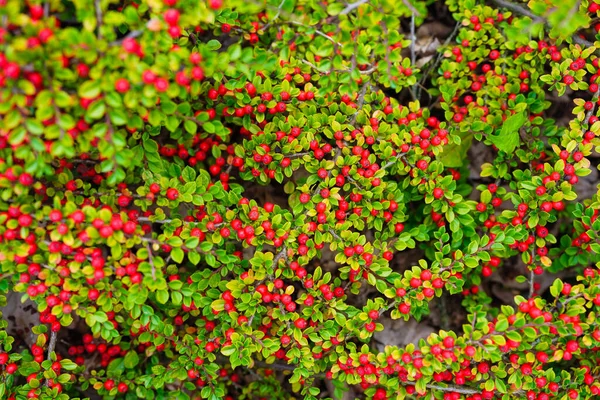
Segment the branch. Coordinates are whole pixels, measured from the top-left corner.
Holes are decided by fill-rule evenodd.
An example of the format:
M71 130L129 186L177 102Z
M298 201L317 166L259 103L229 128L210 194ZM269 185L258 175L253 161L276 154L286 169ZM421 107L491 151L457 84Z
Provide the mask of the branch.
M346 15L353 11L355 9L359 7L364 4L368 3L371 0L360 0L350 4L344 9L340 12L340 15Z
M493 0L496 4L507 9L522 15L532 18L536 22L543 22L543 18L540 17L531 12L530 10L520 5L504 0Z
M96 17L98 33L98 39L102 39L102 35L101 31L102 21L103 20L102 11L100 3L100 0L94 0L94 4L96 13Z
M284 260L287 260L286 251L287 253L287 247L285 246L283 246L283 248L276 256L274 260L273 265L276 266L278 262L281 258L284 258Z
M288 21L290 24L304 27L310 29L314 29L315 33L323 37L340 47L344 46L340 43L334 40L334 39L323 32L319 30L312 26L304 24L300 22L296 21Z
M435 68L437 68L443 57L443 52L439 52L434 63L433 63L424 75L420 81L420 85L424 84L427 78ZM444 48L449 45L452 40L456 35L457 34L460 27L461 27L461 23L457 22L453 31L448 37L445 41L442 47L443 48Z
M420 17L424 17L423 16L409 1L410 0L402 0L402 3L410 10L413 15L415 15L415 14Z
M48 345L48 349L47 360L51 360L51 356L52 352L54 352L57 340L57 332L51 330L50 336L50 340ZM45 384L48 388L50 385L50 380L47 378Z
M354 125L359 112L361 111L364 104L367 87L369 84L368 82L362 85L364 86L362 87L358 98L357 109L357 110L353 115L351 119L351 125Z
M529 290L529 294L528 298L532 298L534 293L534 287L535 279L535 275L533 270L530 271Z
M500 6L510 10L514 12L528 17L532 19L534 23L541 23L546 25L548 21L544 18L536 15L528 9L524 7L506 0L493 0L496 4ZM586 47L590 47L594 46L593 42L580 38L576 33L572 37L573 42L582 46ZM571 15L576 11L578 7L576 6L569 11L569 15ZM566 17L560 24L564 24L564 21L570 20ZM577 1L577 6L579 3Z
M110 43L110 46L117 46L122 44L125 40L130 39L136 38L142 35L143 34L143 30L135 30L130 32L125 36Z
M589 120L593 114L594 114L598 97L599 95L600 97L600 86L599 88L594 94L591 101L593 106L592 107L588 112L583 122L586 126L589 122ZM596 101L593 100L597 99L596 100Z
M427 384L426 388L434 390L437 390L447 392L454 392L462 394L474 394L481 393L478 391L473 389L463 388L455 386L451 386L443 387L442 386Z
M282 0L277 9L277 13L276 14L271 21L268 22L265 26L260 29L265 30L271 26L271 24L277 20L281 14L282 8L285 2L285 0Z
M332 72L345 73L349 73L353 70L350 69L338 70L337 69L326 71L306 60L302 59L301 62L312 67L312 68L323 75L328 75L332 73ZM378 65L374 65L369 68L370 69L364 70L359 70L359 74L364 75L368 75L376 71Z
M148 257L149 263L151 267L151 272L153 281L154 280L156 280L156 268L153 261L152 250L149 242L146 242L146 246L148 253Z
M416 42L415 27L415 15L414 12L411 16L410 35L411 33L411 48L410 46L411 54L411 64L414 65L416 61L416 51L415 46Z
M201 122L195 118L188 116L182 114L178 112L175 112L174 116L175 115L186 120L192 121L193 122L200 127L202 126L202 122Z
M392 79L391 66L390 58L389 57L390 53L389 38L389 31L386 22L382 19L380 22L384 35L385 56L388 78L391 82ZM380 13L381 11L383 15L384 13L383 9L380 8Z
M576 33L572 38L575 43L580 45L584 47L590 47L594 46L594 43L591 42L578 36Z

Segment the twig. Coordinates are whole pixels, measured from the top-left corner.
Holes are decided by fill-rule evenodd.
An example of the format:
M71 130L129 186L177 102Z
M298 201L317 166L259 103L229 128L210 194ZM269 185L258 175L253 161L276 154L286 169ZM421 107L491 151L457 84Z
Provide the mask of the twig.
M416 51L415 46L416 42L415 27L415 15L414 12L411 16L410 34L411 36L411 48L410 46L411 54L411 64L414 65L416 61Z
M152 220L148 217L138 217L137 220L139 222L148 222L162 224L166 224L171 223L174 221L172 219L154 220ZM182 224L184 224L189 223L189 222L181 220Z
M584 120L583 124L587 125L589 122L589 120L594 113L595 111L597 101L594 101L595 98L597 100L600 95L600 86L597 91L594 94L592 100L592 107L588 112Z
M367 87L369 84L368 82L362 85L364 86L362 87L358 98L357 109L357 110L353 115L351 119L351 124L354 125L359 112L361 111L364 104L364 101L366 93Z
M102 39L102 36L101 29L103 17L102 16L102 11L100 3L100 0L94 0L94 4L96 13L96 17L98 33L98 39Z
M454 392L462 394L475 394L479 393L479 391L471 389L463 388L455 386L451 386L443 387L441 386L428 384L425 388L436 390L448 392Z
M388 78L391 82L392 78L391 69L391 64L389 56L390 55L389 36L389 31L386 22L382 19L380 23L381 26L384 34L385 57ZM380 12L385 15L384 11L380 7Z
M402 3L410 10L413 15L415 14L420 17L423 17L423 15L411 4L409 0L402 0Z
M56 103L55 99L52 100L52 101L57 121L57 124L56 124L59 128L60 133L59 140L60 140L64 139L65 131L60 122L61 118L61 113L59 108ZM54 93L53 89L52 92Z
M113 143L113 139L114 131L112 123L109 115L108 112L105 116L105 121L107 125L107 130L106 134L105 139L108 143L112 145ZM116 151L113 151L112 158L113 168L113 172L118 168L118 164L116 156Z
M360 0L353 3L351 3L345 8L340 12L340 15L346 15L353 11L355 9L359 7L364 4L368 3L371 0Z
M473 331L474 333L477 318L477 314L475 311L473 314L473 320L471 326L470 338L470 342L474 341L473 340Z
M411 42L410 46L411 60L411 65L415 66L416 60L416 50L415 48L416 44L415 23L416 25L415 18L415 13L411 13L410 34L410 38ZM413 99L416 100L416 83L411 87L409 91Z
M276 21L279 17L281 14L282 8L285 2L285 0L282 0L278 7L276 15L274 16L272 20L268 22L265 26L260 29L265 30L272 25L272 23Z
M276 268L278 261L282 258L284 258L284 260L287 260L286 251L287 253L287 247L285 246L283 246L283 248L276 256L273 262L273 264Z
M568 14L563 18L561 20L558 25L561 26L565 26L563 25L568 24L573 17L574 15L580 7L581 0L578 0L569 10Z
M310 152L303 152L301 153L290 154L285 157L291 158L304 157L302 156L313 154Z
M534 289L535 275L533 270L530 271L529 288L529 298L532 298L534 293Z
M591 42L578 36L576 33L572 38L575 43L585 47L590 47L594 46L594 43Z
M517 4L504 0L492 0L497 4L502 7L520 14L532 18L536 22L543 22L543 18L540 17L531 12L530 10Z
M331 74L334 70L334 64L333 60L336 56L338 51L338 47L341 47L336 43L335 42L333 49L331 66L330 67L330 72ZM335 33L335 35L336 35L340 32L341 28L338 24L338 27Z
M295 25L304 27L310 29L314 29L315 33L323 37L340 47L343 47L343 44L340 43L334 40L334 39L323 32L319 30L312 26L296 21L288 21L288 23Z
M110 46L117 46L122 44L125 40L129 39L133 39L138 37L142 35L144 31L142 30L135 30L130 32L125 36L110 43Z
M498 5L514 12L528 17L532 19L534 23L540 23L546 25L548 21L544 18L536 15L528 9L512 2L504 0L492 0ZM572 37L573 42L582 46L588 47L592 47L594 45L593 43L581 38L575 33ZM569 12L569 16L572 16L577 9L580 2L578 1L575 7L571 8ZM571 18L564 18L560 24L562 25Z
M175 112L174 115L175 115L186 120L188 120L193 122L197 125L201 127L202 126L202 122L201 122L195 118L188 116L182 114L178 112Z
M156 280L156 276L155 278L156 272L156 268L153 262L152 250L150 247L150 246L149 242L146 242L146 246L148 253L148 257L149 263L151 267L151 271L152 279L155 280Z
M308 65L318 72L324 75L328 75L332 72L336 72L334 71L325 71L321 69L317 66L306 60L302 59L301 62L307 65Z
M430 67L427 71L422 77L420 81L420 86L422 86L427 78L432 72L440 63L443 57L443 52L439 52L434 63ZM461 23L457 22L453 31L444 42L443 46L441 46L442 49L449 45L452 40L456 35L461 27Z
M51 354L54 352L57 340L57 332L51 330L50 335L50 340L48 346L47 360L51 360ZM50 385L50 380L47 378L45 384L48 388Z
M336 234L334 230L330 228L329 230L329 234L330 232L334 238L335 237L337 240L342 241L344 240Z

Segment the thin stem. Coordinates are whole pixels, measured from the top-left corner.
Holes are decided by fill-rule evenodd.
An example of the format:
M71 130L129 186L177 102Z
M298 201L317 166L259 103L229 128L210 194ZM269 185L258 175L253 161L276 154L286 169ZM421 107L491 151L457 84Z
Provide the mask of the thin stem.
M273 263L274 266L277 266L278 261L282 258L284 258L284 260L287 260L286 251L287 253L287 247L285 246L283 246L283 248L276 256Z
M402 0L402 3L410 10L413 15L418 15L416 16L422 17L423 15L411 4L409 0Z
M296 21L288 21L289 24L291 24L304 27L310 29L314 29L315 33L323 37L340 47L344 46L340 43L334 40L334 39L323 32L319 30L312 26L304 24L304 23Z
M152 250L149 242L146 242L146 246L148 253L148 257L149 263L151 267L151 272L153 281L154 280L156 280L156 269L153 261Z
M536 22L543 22L542 18L534 14L528 9L512 2L504 0L492 0L500 6L517 13L531 18Z
M272 23L276 21L279 17L281 14L282 8L285 2L285 0L282 0L277 9L277 13L276 14L270 22L265 25L262 29L263 30L265 30L272 25Z
M600 95L600 86L599 88L594 94L592 100L592 107L588 112L584 120L583 124L586 125L588 124L591 117L594 114L596 107L597 100Z
M332 72L345 73L349 73L353 70L351 69L337 70L332 70L326 71L321 69L307 60L302 59L301 62L305 64L310 66L318 72L324 75L328 75L332 73ZM374 65L372 67L366 70L359 70L360 75L367 75L372 73L376 71L377 67L378 66Z
M430 67L427 71L422 77L420 81L421 88L427 78L440 63L443 58L443 52L439 52L434 63ZM457 22L453 31L448 37L441 48L444 48L449 45L458 32L461 26L461 22Z
M360 0L353 3L351 3L345 8L340 12L340 15L346 15L353 11L355 9L359 7L364 4L368 3L371 0Z
M361 111L364 104L367 87L370 84L366 83L362 86L358 99L357 108L357 110L353 115L351 119L351 124L354 125L359 112Z
M98 33L98 39L102 39L102 34L101 30L103 18L100 0L94 0L94 4L95 8L97 25Z
M415 47L416 43L415 24L415 15L414 12L411 16L410 34L411 36L411 48L410 46L411 54L411 64L414 65L416 61L416 51Z
M472 389L464 388L463 388L456 386L449 386L445 387L441 386L428 384L425 388L436 390L447 392L454 392L462 394L476 394L480 391Z
M51 330L50 335L50 340L48 346L47 360L51 360L51 355L55 350L55 348L57 340L57 332ZM50 387L50 380L48 379L47 378L45 383L46 387Z
M390 55L389 36L389 31L386 23L383 19L380 23L381 26L384 34L385 57L388 78L391 82L392 78L391 69L391 64L389 56ZM384 11L380 7L380 12L385 15Z
M529 298L532 298L534 293L534 287L535 279L535 275L533 270L530 271L529 288Z
M142 35L144 31L142 30L135 30L130 32L125 36L124 37L114 41L110 43L110 46L117 46L122 44L125 40L130 39L136 38Z

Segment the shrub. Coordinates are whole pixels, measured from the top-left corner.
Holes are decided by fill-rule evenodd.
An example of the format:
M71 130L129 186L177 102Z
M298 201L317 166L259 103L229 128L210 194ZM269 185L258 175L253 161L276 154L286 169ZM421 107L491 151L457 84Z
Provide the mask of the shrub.
M0 238L1 292L32 300L40 313L33 340L10 333L6 317L0 324L0 398L147 398L270 399L339 397L350 388L361 398L574 399L598 396L600 328L596 316L600 302L598 194L581 196L581 180L595 168L600 127L597 116L599 59L590 26L600 10L599 3L567 1L555 6L535 0L526 5L495 0L495 8L474 0L425 1L359 0L355 2L278 1L106 0L0 1L0 39ZM372 335L385 329L381 317L423 320L431 306L458 295L468 319L461 331L442 330L408 346L378 349ZM418 53L415 29L446 8L457 26L430 60ZM483 286L509 265L528 287L510 304L500 304ZM470 148L491 154L481 168L466 157ZM573 103L572 114L551 109ZM542 287L540 276L554 281Z

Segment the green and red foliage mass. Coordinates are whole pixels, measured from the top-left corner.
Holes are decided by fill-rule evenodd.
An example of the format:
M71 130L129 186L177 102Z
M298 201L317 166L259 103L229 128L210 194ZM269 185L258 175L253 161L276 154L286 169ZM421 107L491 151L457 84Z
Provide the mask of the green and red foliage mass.
M553 2L366 0L351 2L333 0L0 0L0 292L33 302L40 316L31 341L10 332L6 314L0 323L0 399L138 398L157 399L240 399L341 398L345 390L368 399L587 399L599 396L600 290L599 194L580 192L581 183L596 167L600 145L597 113L600 42L595 41L600 5L589 0ZM389 328L382 319L424 320L435 304L457 298L466 317L462 329L442 330L406 347L376 345L373 335ZM420 54L414 29L442 15L450 28L427 60ZM508 302L498 302L485 284L510 266L527 289ZM479 166L468 160L474 148L491 155Z

